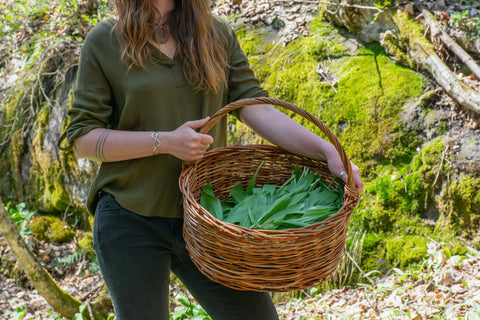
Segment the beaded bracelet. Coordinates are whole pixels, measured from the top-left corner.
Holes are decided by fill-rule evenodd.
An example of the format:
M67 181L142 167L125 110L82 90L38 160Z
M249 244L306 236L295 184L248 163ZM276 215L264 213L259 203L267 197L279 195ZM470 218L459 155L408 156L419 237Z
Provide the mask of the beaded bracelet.
M160 142L158 138L159 132L156 131L152 133L151 136L154 141L153 142L153 152L152 150L153 155L156 155L160 146Z

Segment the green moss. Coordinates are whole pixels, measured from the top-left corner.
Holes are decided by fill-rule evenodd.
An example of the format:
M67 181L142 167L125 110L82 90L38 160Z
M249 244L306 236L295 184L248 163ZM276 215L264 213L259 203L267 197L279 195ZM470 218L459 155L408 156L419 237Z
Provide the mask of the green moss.
M69 241L73 240L75 233L67 224L57 217L49 216L34 217L28 226L32 229L32 233L37 239L50 242L57 243L69 242Z
M427 244L430 240L422 236L414 235L404 235L385 239L385 259L394 265L398 266L400 268L405 268L410 265L421 262L423 258L427 256Z
M429 90L425 92L425 93L421 95L417 103L415 104L421 108L426 108L434 101L437 96L439 92L439 90L437 89L435 90Z
M364 271L369 270L377 270L384 273L394 267L404 269L421 264L427 256L427 245L432 239L436 241L441 241L445 243L444 250L450 255L464 255L467 251L464 245L454 237L452 233L439 235L440 234L433 234L429 237L420 234L380 234L367 234L364 240L362 256L362 268Z
M47 131L47 127L49 122L49 117L50 111L49 113L49 108L45 107L41 109L40 110L36 120L37 130L36 135L32 142L34 144L41 144L44 137Z
M51 225L51 229L50 240L55 243L57 243L68 242L72 240L75 234L73 230L67 225L60 220L55 222Z
M393 63L379 45L364 46L357 56L347 56L344 48L322 35L329 33L331 38L335 38L335 31L316 18L313 24L317 33L307 37L302 37L290 43L284 48L280 47L270 52L252 66L270 96L294 103L318 117L337 135L352 160L367 167L373 166L375 162L402 157L410 153L414 143L418 143L418 136L405 134L399 121L399 115L403 102L420 95L425 85L421 76L409 69ZM329 69L331 80L325 81L316 71L320 63ZM310 129L319 132L317 128L307 120L295 117L298 122Z
M411 167L413 171L419 171L424 173L431 171L431 169L439 164L442 156L442 152L444 148L444 144L443 137L439 137L425 144L420 151L419 154L414 157L411 163Z
M443 181L450 171L447 161L442 161L444 145L443 137L439 137L423 146L415 156L395 165L388 163L382 166L378 166L375 172L375 178L366 183L364 200L359 206L357 216L353 217L357 222L368 230L393 232L401 228L402 218L408 217L415 218L422 216L423 212L434 203L434 194L439 191Z
M48 108L45 108L41 109L37 117L37 122L39 127L45 127L48 125L49 117L49 112Z
M439 201L443 215L438 227L439 228L446 228L463 229L467 231L477 231L480 226L480 178L466 175L461 177L461 179L452 183L443 196L439 197Z
M0 172L2 173L0 176L0 195L2 195L2 198L5 203L10 201L15 202L15 198L14 196L16 192L17 188L18 181L15 176L14 171L13 173L10 158L10 154L9 150L5 150L0 156Z
M384 34L382 41L382 45L387 48L388 53L396 58L399 62L409 66L411 68L415 68L415 63L407 53L408 48L408 44L406 40L400 37L395 33L388 29Z
M54 161L51 154L48 154L44 149L43 144L44 136L48 122L49 113L47 109L42 109L36 132L36 136L32 141L32 163L30 169L30 177L27 187L27 191L31 202L35 202L41 211L51 213L58 213L62 212L71 205L68 193L66 189L64 180L65 172L75 170L77 163L70 151L60 154L60 161Z
M1 110L4 112L4 121L12 121L15 116L17 106L21 104L24 98L27 88L23 82L22 85L16 86L12 89L8 90L6 93L6 97L0 105ZM2 131L6 129L5 127Z
M352 216L351 229L364 230L372 234L380 234L376 240L376 248L367 250L366 260L362 264L366 268L382 268L382 262L391 267L398 263L401 267L416 262L424 254L423 250L412 252L403 252L401 246L412 248L416 246L423 247L424 240L418 240L415 236L424 235L439 239L451 237L454 232L450 229L441 229L431 224L426 224L422 219L426 211L436 207L435 197L440 192L443 182L452 173L447 161L442 161L444 146L443 137L439 137L423 146L415 155L395 163L386 163L377 167L374 173L374 178L366 183L364 195L360 203ZM475 186L471 186L473 191Z
M255 29L249 29L251 30L243 29L239 29L236 33L238 39L240 43L242 49L247 56L251 56L256 54L260 54L263 52L258 52L257 49L259 45L263 43L262 37L262 33Z
M78 245L83 251L87 253L87 256L91 259L95 254L95 252L93 246L93 233L90 231L82 234L78 237Z
M413 138L404 132L399 121L399 114L405 101L419 95L424 87L422 78L411 70L392 63L385 53L378 53L378 46L374 45L364 49L365 54L354 57L346 57L331 65L332 71L339 76L338 93L322 104L319 111L327 125L335 130L347 153L356 162L368 164L380 161L391 160L404 156L411 151Z
M22 168L22 163L25 151L25 133L23 127L25 124L25 117L26 113L21 111L25 108L25 97L28 89L27 82L20 81L19 85L13 87L7 90L5 98L1 101L0 106L2 120L1 121L3 125L0 126L0 137L2 137L2 142L7 144L2 146L2 152L0 155L0 172L2 172L1 185L0 190L5 199L14 200L20 199L23 192L23 188L21 176Z
M10 141L11 155L10 164L13 165L13 170L15 178L15 190L18 197L23 191L23 185L21 184L22 178L22 172L21 174L22 168L23 157L25 150L25 146L23 134L21 131L17 131L11 136Z
M48 212L61 212L66 209L70 202L69 198L64 185L63 181L54 180L52 183L46 186L44 195L43 196L43 202L44 206Z
M398 12L392 16L401 36L407 44L409 48L414 48L419 45L423 48L425 56L428 56L435 53L434 47L432 43L428 41L424 34L425 33L424 29L423 24L415 22L413 18L407 15L402 12Z
M45 216L46 217L34 217L29 224L29 226L32 230L32 234L38 239L43 241L47 241L48 240L49 228L52 223L52 221L53 217L49 217Z
M406 134L401 129L397 115L401 109L402 102L419 95L425 85L421 77L411 70L393 63L378 44L362 48L357 56L347 56L346 49L340 44L338 32L318 17L310 25L311 36L301 37L284 47L278 46L251 65L265 89L269 91L270 96L294 103L320 118L337 136L344 145L347 152L354 161L361 164L376 161L404 156L409 153L413 143L418 143L416 136ZM249 57L257 56L263 52L252 50L258 47L258 40L247 40L258 38L245 36L249 32L242 30L239 38L250 43ZM332 80L326 81L316 72L320 63L329 68ZM314 125L296 116L297 121L309 129L320 132Z
M381 234L371 233L367 233L364 238L362 254L361 258L362 266L362 270L382 270L387 268L387 263L382 257L382 253L381 246L383 238Z
M68 192L65 187L64 175L65 167L60 163L56 162L52 162L50 158L37 154L35 161L30 169L31 175L29 182L29 191L40 210L49 213L61 213L68 207L71 205Z

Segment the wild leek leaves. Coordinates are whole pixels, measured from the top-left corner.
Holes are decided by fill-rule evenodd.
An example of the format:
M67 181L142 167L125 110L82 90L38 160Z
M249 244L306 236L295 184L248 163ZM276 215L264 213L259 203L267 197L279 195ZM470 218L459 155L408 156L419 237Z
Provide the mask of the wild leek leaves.
M291 177L280 187L266 184L262 187L255 187L255 180L261 164L245 189L245 191L240 183L230 190L231 200L221 201L215 197L211 183L205 186L201 193L200 204L219 220L249 228L279 230L304 227L320 222L333 215L341 208L343 200L343 189L341 185L334 189L330 188L319 175L311 171L306 167L302 170L296 165Z

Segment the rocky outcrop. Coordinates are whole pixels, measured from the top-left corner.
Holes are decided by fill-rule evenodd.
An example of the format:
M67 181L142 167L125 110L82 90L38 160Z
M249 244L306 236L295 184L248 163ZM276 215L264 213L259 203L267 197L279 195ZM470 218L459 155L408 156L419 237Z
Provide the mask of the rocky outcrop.
M14 203L25 202L43 212L68 214L75 211L82 211L90 183L97 169L97 164L76 158L72 150L60 151L57 144L66 124L66 113L71 102L75 80L79 45L73 47L53 41L45 41L44 46L39 46L36 60L32 59L31 64L23 67L29 68L30 72L19 72L20 76L3 91L5 95L2 111L0 133L0 167L2 174L0 178L0 195L6 202L10 201Z

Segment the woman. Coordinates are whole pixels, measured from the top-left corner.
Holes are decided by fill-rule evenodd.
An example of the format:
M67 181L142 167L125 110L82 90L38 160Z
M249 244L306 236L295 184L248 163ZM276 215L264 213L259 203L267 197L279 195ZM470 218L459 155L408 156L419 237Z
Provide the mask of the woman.
M210 281L199 272L188 256L182 234L182 198L177 184L182 161L199 160L208 148L222 146L226 144L226 123L225 118L206 135L195 131L208 121L207 117L228 103L239 99L266 95L251 70L232 29L221 20L212 17L209 0L116 0L117 17L100 23L90 32L83 46L79 64L77 83L66 136L79 157L101 161L101 167L91 189L87 204L90 211L95 214L94 233L95 248L103 276L111 294L117 319L169 319L169 273L173 271L213 319L257 319L261 320L278 319L273 303L267 293L237 291ZM311 133L270 105L242 107L236 116L273 143L293 152L318 159L326 159L332 173L345 179L342 162L333 146ZM354 178L358 187L363 188L358 169L353 165Z

